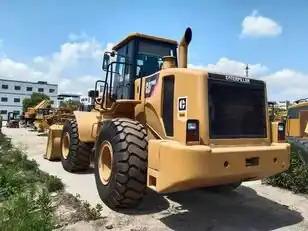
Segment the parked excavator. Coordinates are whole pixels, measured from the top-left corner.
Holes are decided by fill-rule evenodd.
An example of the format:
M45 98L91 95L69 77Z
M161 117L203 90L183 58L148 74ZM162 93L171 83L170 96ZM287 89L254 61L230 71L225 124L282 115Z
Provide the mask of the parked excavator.
M160 193L167 193L205 187L222 187L234 189L244 181L256 180L285 171L289 167L290 155L290 145L279 139L278 129L269 122L265 82L228 74L220 74L207 71L187 68L187 58L188 46L192 38L192 30L188 27L179 45L175 40L137 33L132 34L116 44L111 52L105 52L102 66L106 74L104 79L95 81L95 91L88 96L95 98L95 110L88 112L74 111L74 118L68 120L62 125L50 129L46 158L51 159L60 158L64 169L70 172L75 172L87 170L93 157L95 179L99 196L105 204L114 209L135 207L142 200L147 188Z

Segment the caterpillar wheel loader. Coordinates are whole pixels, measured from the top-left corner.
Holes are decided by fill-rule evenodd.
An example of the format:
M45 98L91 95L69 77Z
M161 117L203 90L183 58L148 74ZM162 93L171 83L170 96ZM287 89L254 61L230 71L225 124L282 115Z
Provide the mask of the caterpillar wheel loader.
M94 153L94 171L97 188L100 197L105 204L112 208L133 207L141 201L147 187L159 193L165 193L212 186L237 186L244 181L260 179L286 170L289 165L290 145L279 141L276 130L272 130L267 109L266 86L263 81L187 68L187 51L193 33L189 27L179 44L173 40L136 33L129 36L114 46L112 51L104 53L103 69L106 73L105 79L96 81L94 93L89 96L95 98L95 110L88 112L74 112L74 119L68 120L50 138L51 142L50 155L57 155L57 149L64 168L71 172L84 170L89 167L92 153Z
M298 150L298 154L300 158L304 164L308 165L308 98L306 99L297 100L295 105L290 106L288 109L287 119L286 126L286 134L288 141L294 145Z

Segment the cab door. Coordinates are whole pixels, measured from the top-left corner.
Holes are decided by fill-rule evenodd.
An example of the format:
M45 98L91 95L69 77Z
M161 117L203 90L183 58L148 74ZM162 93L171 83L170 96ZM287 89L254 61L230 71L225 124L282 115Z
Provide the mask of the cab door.
M116 65L113 84L113 89L114 95L116 99L129 99L133 98L132 92L133 94L134 90L134 81L135 77L134 72L134 41L131 41L126 45L121 48L117 51L117 55Z

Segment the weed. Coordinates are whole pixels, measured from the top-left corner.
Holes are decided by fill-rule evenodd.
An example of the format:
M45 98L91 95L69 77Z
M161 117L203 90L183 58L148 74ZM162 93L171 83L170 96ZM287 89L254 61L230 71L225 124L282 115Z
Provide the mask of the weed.
M24 231L41 230L39 231L52 230L54 227L56 218L49 193L62 190L65 187L59 178L48 174L39 170L36 162L32 160L28 160L26 156L21 150L14 148L11 144L10 139L6 138L3 134L0 134L0 230ZM74 215L77 220L96 220L101 216L102 206L98 204L94 209L88 202L80 200L80 195L71 196L70 203L74 204L75 211Z
M0 209L0 230L24 231L37 230L52 230L54 224L53 221L53 209L51 205L51 201L49 196L49 192L58 190L63 188L63 185L57 177L50 176L46 173L43 181L41 177L42 173L38 168L36 161L28 160L26 156L22 151L12 147L9 139L0 133L0 199L1 204Z
M0 210L0 230L24 231L41 230L43 231L52 230L53 226L52 208L50 204L51 203L48 192L44 191L39 193L33 191L28 193L21 193L13 195L8 201L4 202Z
M291 190L296 193L308 193L308 166L303 164L301 160L299 158L297 153L298 151L299 150L292 145L291 152L291 159L290 166L288 170L284 172L268 178L264 180L264 183L284 188Z
M49 192L55 192L63 189L64 187L63 183L62 182L58 177L52 175L48 175L48 177L46 179L45 183L47 188Z

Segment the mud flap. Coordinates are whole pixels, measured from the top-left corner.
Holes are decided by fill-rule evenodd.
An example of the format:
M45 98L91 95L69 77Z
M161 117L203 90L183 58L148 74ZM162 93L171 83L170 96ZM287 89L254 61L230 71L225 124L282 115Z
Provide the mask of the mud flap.
M48 138L47 146L46 148L46 152L44 156L45 159L52 160L60 160L61 158L61 139L63 127L63 125L53 125L49 127Z

